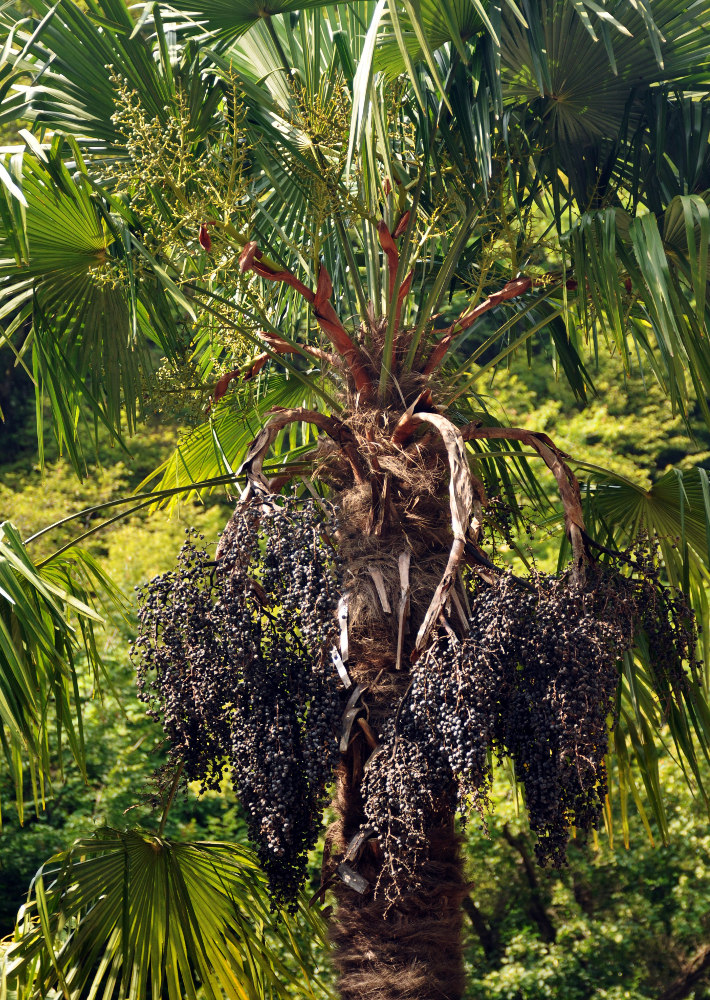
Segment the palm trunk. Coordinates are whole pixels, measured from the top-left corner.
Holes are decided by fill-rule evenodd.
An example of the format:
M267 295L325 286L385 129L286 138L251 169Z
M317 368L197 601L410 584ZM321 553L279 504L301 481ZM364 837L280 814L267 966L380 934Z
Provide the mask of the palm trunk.
M338 908L332 922L331 937L335 948L334 960L339 976L339 992L343 1000L455 1000L463 996L464 984L461 938L462 934L462 899L468 892L452 815L447 825L431 831L428 859L421 874L421 889L405 895L390 908L384 899L374 897L372 891L381 869L381 853L376 843L371 842L366 846L357 869L369 882L371 888L362 896L339 881L334 887ZM363 740L358 734L339 775L337 804L341 818L338 832L339 845L343 850L364 820L357 780L353 781L353 771L358 770Z
M333 886L337 904L330 931L341 1000L459 1000L464 990L462 951L462 900L468 893L453 812L444 806L439 825L429 831L428 858L420 870L417 890L400 894L394 903L388 902L377 882L382 872L382 849L376 839L368 840L352 867L369 883L362 894L338 878ZM324 865L332 871L366 821L362 796L363 771L387 721L393 719L410 683L408 665L416 623L430 600L448 553L448 511L445 503L436 498L443 530L439 539L429 535L416 540L409 531L405 541L397 512L391 509L377 537L356 537L358 518L353 518L351 540L358 557L345 573L355 610L351 619L349 672L353 682L363 688L369 723L363 728L356 724L339 769L335 805L339 818L329 832L330 858ZM398 604L401 595L396 553L407 544L413 545L412 576L412 625L397 669ZM390 609L386 614L372 577L373 568L383 578ZM351 545L343 538L340 543L347 557L352 555Z

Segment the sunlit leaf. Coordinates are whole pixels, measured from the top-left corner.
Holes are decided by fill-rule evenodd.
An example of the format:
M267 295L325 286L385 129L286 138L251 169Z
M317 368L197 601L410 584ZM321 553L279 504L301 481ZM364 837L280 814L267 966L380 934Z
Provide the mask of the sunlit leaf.
M60 765L62 740L82 770L85 758L82 727L82 708L78 685L77 654L84 651L98 691L104 668L93 631L104 623L96 597L97 590L110 610L122 605L123 597L90 555L78 548L38 569L33 563L15 527L7 521L0 525L0 743L14 780L17 808L21 821L24 807L24 783L28 773L33 774L33 790L37 807L49 790L52 774ZM56 732L60 745L50 746L50 733Z
M252 853L239 846L217 842L181 843L132 831L124 833L106 828L47 861L36 875L26 904L21 908L13 942L5 956L2 975L19 1000L38 1000L48 998L111 997L120 983L120 995L142 1000L160 995L169 1000L200 996L208 1000L247 1000L289 998L297 994L314 998L328 995L314 975L314 960L306 946L299 947L290 927L294 917L273 912L263 879ZM300 915L322 939L322 926L316 911L301 907Z

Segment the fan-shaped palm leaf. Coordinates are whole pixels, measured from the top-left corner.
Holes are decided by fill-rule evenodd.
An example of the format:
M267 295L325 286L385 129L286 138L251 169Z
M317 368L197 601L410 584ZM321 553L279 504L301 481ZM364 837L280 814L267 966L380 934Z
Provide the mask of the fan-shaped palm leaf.
M589 468L590 473L586 493L590 524L596 525L601 539L608 532L607 540L610 547L623 547L641 533L657 538L662 548L665 568L672 583L676 586L686 585L690 577L708 578L710 571L710 492L707 470L700 468L688 471L670 470L647 489L610 471Z
M322 997L326 994L314 977L314 962L306 947L299 947L291 925L292 916L272 912L263 878L251 853L238 846L217 842L180 843L131 831L124 833L106 828L46 862L35 877L29 898L20 913L14 941L5 957L4 979L17 990L17 1000L104 998L129 995L137 1000L162 996L172 1000L200 996L208 1000L259 1000L294 996ZM300 910L312 930L321 931L316 911Z
M367 56L368 64L363 69L363 77L371 76L373 66L392 77L407 73L414 91L420 93L415 66L426 63L435 86L440 86L444 76L436 67L436 59L445 45L449 43L467 62L466 49L476 48L480 57L490 61L487 79L496 106L500 106L502 92L500 74L502 56L516 46L513 37L525 38L526 51L517 53L522 61L513 64L516 69L532 69L537 86L533 96L538 96L545 81L550 82L548 62L550 39L545 36L546 12L544 4L518 4L513 0L507 0L505 5L484 5L477 1L444 0L438 3L427 0L405 3L403 13L391 2L383 9L377 45ZM635 17L657 64L662 64L661 31L647 8L632 2L622 2L599 4L585 0L572 0L564 6L564 15L575 34L586 35L586 41L593 44L602 38L605 69L616 70L615 47L620 34L629 34L624 18ZM480 72L480 63L473 72Z
M124 141L114 117L119 80L136 93L148 117L164 120L174 102L179 86L188 95L192 94L193 124L206 133L220 92L215 91L214 78L195 65L196 51L185 46L173 64L160 13L136 24L134 14L122 0L88 4L88 10L67 0L55 5L35 0L29 5L34 17L12 17L8 10L0 21L0 36L5 38L5 60L13 75L8 78L0 120L11 124L18 120L31 121L39 127L94 140L92 154L110 151L112 155L125 156Z
M446 0L442 4L431 0L423 0L414 7L416 27L412 20L409 9L400 13L394 5L389 5L383 17L374 55L374 67L392 79L406 72L412 73L415 65L423 63L448 42L461 51L463 43L473 40L489 25L495 37L501 22L494 26L491 16L496 21L496 12L483 9L467 0Z
M605 47L596 43L570 5L559 0L548 0L541 6L540 37L507 15L501 49L502 88L506 105L521 115L526 133L543 150L550 182L562 191L558 170L566 174L566 182L583 210L603 198L618 149L613 145L633 136L643 119L645 101L654 86L666 82L679 88L692 86L693 80L705 79L710 53L707 43L707 27L710 17L708 6L700 6L690 26L684 13L674 2L660 2L653 5L653 16L663 42L655 32L648 33L640 7L617 4L608 6L624 31L611 30ZM621 153L619 162L624 163L626 152Z
M710 390L710 372L705 344L707 302L705 290L708 276L708 247L710 224L705 199L694 194L675 197L661 221L649 213L634 218L614 207L584 214L565 239L570 249L576 279L587 292L577 300L581 322L588 332L600 319L630 366L632 357L644 360L674 401L683 407L696 397L708 418L705 402ZM692 392L685 380L690 375ZM626 339L630 331L633 343Z
M222 40L228 40L238 37L260 22L269 23L272 17L317 7L326 6L326 0L270 0L267 6L258 0L237 0L233 3L228 0L188 0L188 2L173 4L174 9L188 13L197 20L208 34Z
M23 350L31 349L38 398L50 398L57 439L67 447L77 471L82 463L75 441L81 400L117 435L120 429L122 403L127 405L125 418L130 429L135 421L139 399L137 388L141 352L129 321L129 298L113 279L109 248L114 241L86 184L74 180L60 159L61 140L45 153L40 149L41 159L26 153L16 153L8 163L15 178L13 187L6 181L0 196L0 212L6 224L4 250L13 254L0 262L0 310L6 319L6 328L0 342L8 340L19 326L33 324Z
M650 655L642 636L634 653L624 655L619 720L614 736L610 765L623 800L631 793L643 816L644 812L633 774L642 779L647 803L663 840L668 836L663 792L658 779L658 758L667 752L666 739L670 741L692 789L707 796L710 789L704 789L697 755L707 755L710 742L710 716L707 699L710 677L707 667L709 614L707 592L710 575L710 488L707 471L699 468L690 471L670 470L647 489L609 471L581 465L588 475L583 491L585 498L585 518L592 534L610 549L626 549L641 533L659 545L664 573L670 585L685 591L699 624L701 650L705 663L703 675L689 680L684 692L672 691L663 680L663 665ZM625 839L629 836L624 802L622 816Z
M667 94L664 89L656 89L647 96L646 107L647 133L635 144L634 155L629 158L623 181L624 186L635 195L634 203L646 204L659 219L674 198L689 193L699 194L710 187L710 147L708 141L710 130L710 104L704 99L699 99L693 94Z

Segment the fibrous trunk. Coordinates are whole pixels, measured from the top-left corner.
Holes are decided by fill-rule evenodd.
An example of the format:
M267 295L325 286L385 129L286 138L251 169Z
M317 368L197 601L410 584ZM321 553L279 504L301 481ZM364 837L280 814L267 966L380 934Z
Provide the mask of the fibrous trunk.
M389 753L397 715L406 699L410 681L409 664L416 631L446 563L451 539L448 505L441 488L446 482L446 458L441 452L430 455L424 483L417 484L420 509L414 518L405 496L395 488L379 513L379 525L373 529L372 505L368 511L367 494L344 496L339 547L345 559L343 576L350 607L349 654L347 669L354 687L361 686L364 711L353 723L337 777L336 809L340 819L328 830L323 881L330 879L336 901L331 933L341 1000L456 1000L463 995L464 985L461 938L462 926L461 902L468 891L454 821L455 798L444 788L434 822L426 831L428 843L424 858L408 885L389 892L384 848L377 838L362 839L369 822L363 800L363 782L374 755ZM347 877L351 867L362 880L354 887ZM347 870L337 873L345 857Z
M382 854L375 842L367 843L357 869L370 883L370 890L360 895L339 880L334 887L338 908L332 922L331 937L335 948L334 961L339 974L339 990L342 1000L434 1000L456 1000L463 995L464 983L461 940L462 900L467 891L452 814L445 824L431 831L429 837L429 857L422 867L419 889L404 893L394 905L372 891L381 873ZM337 830L333 831L337 845L343 852L364 821L356 776L361 767L362 741L359 734L339 774L337 805L341 818Z

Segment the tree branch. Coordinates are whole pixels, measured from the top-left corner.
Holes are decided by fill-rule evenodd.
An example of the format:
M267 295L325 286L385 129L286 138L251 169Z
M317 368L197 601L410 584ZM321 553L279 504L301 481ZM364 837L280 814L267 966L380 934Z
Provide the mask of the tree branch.
M462 908L469 917L475 932L479 939L487 962L493 962L498 957L500 946L499 935L489 927L483 915L470 896L465 896L462 902Z
M685 1000L692 988L700 982L710 968L710 944L706 944L685 964L679 975L666 989L659 997L659 1000Z
M520 855L530 894L530 900L528 910L529 916L537 924L542 940L548 943L553 943L556 939L556 930L550 918L544 903L534 865L527 848L524 838L513 834L506 823L502 829L503 837Z

